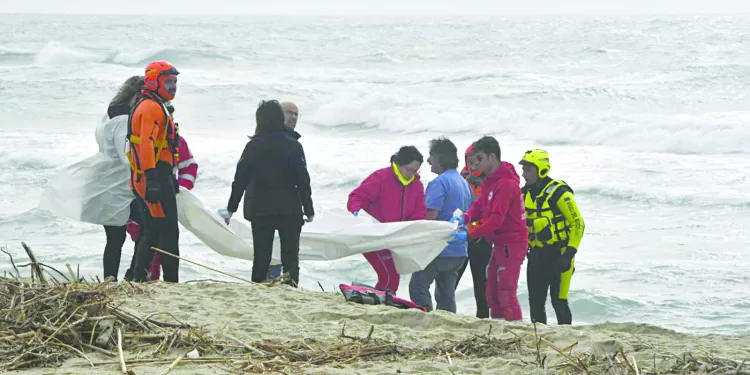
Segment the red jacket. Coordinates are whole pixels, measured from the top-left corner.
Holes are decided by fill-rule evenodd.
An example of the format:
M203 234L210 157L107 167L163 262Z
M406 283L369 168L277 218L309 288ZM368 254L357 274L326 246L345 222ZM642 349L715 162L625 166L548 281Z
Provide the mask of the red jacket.
M178 182L179 186L191 191L197 177L198 166L189 148L187 143L183 137L179 136L180 141L179 154L179 161L177 165L178 171Z
M384 223L389 222L424 220L426 215L424 188L418 174L407 186L403 185L391 166L377 170L369 175L360 185L349 194L347 207L350 212L364 210L377 220Z
M484 237L494 244L528 244L528 230L526 226L525 210L520 189L520 179L513 165L503 161L501 166L493 173L485 178L481 186L481 195L464 215L464 222L469 223L483 219L486 221L471 230L471 238Z

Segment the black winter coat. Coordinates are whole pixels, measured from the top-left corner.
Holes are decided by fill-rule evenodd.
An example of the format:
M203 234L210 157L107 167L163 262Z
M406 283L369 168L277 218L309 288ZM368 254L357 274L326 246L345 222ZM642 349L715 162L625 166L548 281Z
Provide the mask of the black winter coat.
M286 131L281 131L268 134L255 135L247 144L237 165L231 193L227 208L228 212L236 212L244 194L244 218L250 220L254 217L277 215L305 215L309 217L314 215L309 173L307 169L303 146Z

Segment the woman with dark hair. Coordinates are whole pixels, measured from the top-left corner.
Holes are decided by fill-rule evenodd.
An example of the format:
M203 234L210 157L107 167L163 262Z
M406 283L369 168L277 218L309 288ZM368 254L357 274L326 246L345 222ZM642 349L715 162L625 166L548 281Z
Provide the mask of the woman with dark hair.
M390 166L377 170L371 174L355 189L349 195L347 207L356 217L360 210L364 210L380 222L391 222L421 220L425 219L426 212L424 190L418 174L419 169L424 160L422 155L415 146L404 146L395 154L391 157ZM400 282L400 276L396 270L391 252L386 249L365 253L365 257L374 269L378 278L375 288L396 293Z
M284 113L277 100L261 101L256 113L256 125L255 134L247 144L237 165L231 193L227 206L228 216L226 220L227 224L244 196L244 218L251 222L253 236L254 256L252 271L252 282L265 282L271 260L275 231L279 232L281 247L281 258L283 269L290 274L294 287L299 283L299 242L302 225L305 221L312 222L314 213L310 183L303 147L298 141L290 137L284 125Z
M125 153L126 139L129 115L142 89L144 76L132 76L126 80L108 106L107 113L107 120L101 123L97 128L95 134L100 153L110 156L114 161L119 160L127 164ZM126 239L126 222L121 225L104 225L107 240L103 256L104 278L111 277L117 280L121 258L122 247ZM131 200L130 207L130 214L128 220L139 221L139 212L135 200ZM129 169L126 176L129 177Z
M133 201L134 197L129 185L130 169L125 153L129 113L141 89L144 76L132 76L121 85L118 92L108 104L107 113L103 115L95 130L95 136L99 152L83 160L65 167L49 180L47 186L43 191L39 207L56 215L80 221L104 226L106 237L103 259L103 277L117 280L122 248L126 238L126 224L131 213L138 213Z

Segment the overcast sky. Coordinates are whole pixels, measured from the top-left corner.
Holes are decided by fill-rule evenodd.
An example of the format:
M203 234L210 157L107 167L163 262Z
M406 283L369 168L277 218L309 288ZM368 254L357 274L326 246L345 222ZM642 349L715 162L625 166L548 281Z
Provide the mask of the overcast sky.
M750 14L750 0L286 0L111 0L0 0L0 13L100 13L115 14L277 14L300 15L345 15L358 14L395 15L470 15L565 14Z

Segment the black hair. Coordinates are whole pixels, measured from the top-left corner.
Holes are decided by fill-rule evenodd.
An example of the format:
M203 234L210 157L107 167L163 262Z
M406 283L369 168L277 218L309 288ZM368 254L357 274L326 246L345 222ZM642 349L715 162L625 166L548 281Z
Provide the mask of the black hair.
M144 76L135 75L129 78L123 83L119 89L117 94L113 97L108 106L108 114L110 118L120 115L129 113L131 108L130 102L133 97L140 95L141 90L144 88Z
M440 138L434 139L429 142L429 153L439 156L439 163L441 168L445 170L457 169L459 162L457 152L458 151L454 143L448 139L440 136Z
M256 126L255 135L272 133L282 131L284 130L284 125L285 117L282 108L277 100L270 100L266 101L261 101L256 112Z
M484 136L478 140L473 143L473 153L482 152L488 155L495 154L497 159L500 160L501 158L501 151L500 146L498 142L494 137L488 136Z
M402 146L396 154L392 155L391 162L395 162L398 166L402 166L408 164L417 160L420 164L424 162L423 156L415 146Z

